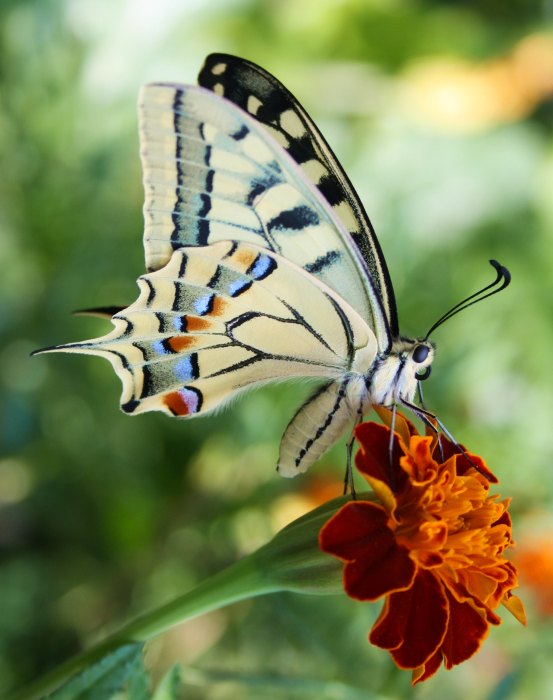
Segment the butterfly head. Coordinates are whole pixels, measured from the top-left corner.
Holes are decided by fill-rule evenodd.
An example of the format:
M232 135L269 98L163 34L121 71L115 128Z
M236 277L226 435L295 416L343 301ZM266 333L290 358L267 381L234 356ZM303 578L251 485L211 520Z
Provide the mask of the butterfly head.
M418 382L426 379L430 376L431 368L435 353L435 344L427 339L411 339L399 336L392 344L391 350L376 360L367 379L368 389L372 403L386 406L406 402L411 403L415 396Z

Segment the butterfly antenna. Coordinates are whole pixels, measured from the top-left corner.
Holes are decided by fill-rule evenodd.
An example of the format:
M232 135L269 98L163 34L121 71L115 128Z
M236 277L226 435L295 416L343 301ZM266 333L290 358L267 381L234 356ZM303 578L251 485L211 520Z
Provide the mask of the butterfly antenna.
M349 489L352 499L352 500L356 500L356 493L353 475L352 460L352 453L355 440L355 429L362 421L363 417L361 405L357 412L356 421L346 445L347 454L346 469L344 480L344 495L346 495Z
M428 339L432 332L446 321L461 311L478 302L497 293L507 287L510 283L511 279L511 275L508 269L501 265L498 261L492 259L488 262L495 268L497 274L494 281L461 301L455 305L435 322L426 334L425 339Z

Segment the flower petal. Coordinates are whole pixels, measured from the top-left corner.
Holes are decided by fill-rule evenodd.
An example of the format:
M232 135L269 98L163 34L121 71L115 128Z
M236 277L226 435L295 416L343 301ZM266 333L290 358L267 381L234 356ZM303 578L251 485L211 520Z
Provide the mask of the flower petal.
M351 561L359 558L380 559L394 542L394 538L387 525L388 516L381 506L365 501L353 501L344 505L322 528L319 537L319 544L321 549L346 561Z
M406 475L399 466L399 460L403 453L396 435L393 436L393 452L391 461L389 451L391 435L389 429L384 426L370 422L361 424L356 428L355 432L360 448L356 455L355 462L357 468L367 479L373 488L377 490L379 485L374 482L381 482L389 487L393 486L393 491L400 491L406 480ZM388 508L391 509L389 503L378 494Z
M425 664L415 669L412 675L412 684L413 686L420 682L425 681L436 673L440 666L443 660L441 650L438 650Z
M394 535L387 525L388 516L380 506L367 502L355 501L347 504L325 524L320 533L319 544L322 550L339 557L347 562L344 571L344 584L346 592L352 597L361 600L374 600L386 593L403 589L410 585L415 574L416 566L409 556L408 550L397 545Z
M489 625L482 613L478 611L468 602L459 603L455 597L447 593L449 604L450 615L446 634L442 643L442 651L445 667L449 669L471 657L480 647L488 633Z
M510 594L504 598L502 602L503 606L520 622L524 625L528 624L527 623L526 615L523 603L517 595Z
M348 595L359 600L375 600L383 595L404 590L410 587L416 574L417 567L409 555L407 549L397 546L390 532L390 546L380 559L375 558L370 562L364 558L347 563L344 570L344 586Z
M426 664L437 651L446 633L449 618L448 599L440 582L433 574L424 570L418 570L412 586L408 590L391 594L387 599L385 606L379 618L373 627L368 639L374 644L390 651L399 668L414 669Z

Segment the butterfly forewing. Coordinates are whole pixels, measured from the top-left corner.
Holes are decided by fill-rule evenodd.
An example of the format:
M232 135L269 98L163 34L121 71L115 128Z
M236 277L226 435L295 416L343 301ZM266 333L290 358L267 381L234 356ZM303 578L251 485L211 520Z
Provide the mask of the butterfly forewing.
M389 326L392 337L398 335L398 322L394 293L386 263L374 230L361 202L347 175L316 125L302 106L287 88L272 75L256 64L231 55L216 53L208 56L198 76L199 84L226 98L254 117L291 156L305 174L314 184L342 222L366 262Z
M389 320L383 310L378 290L349 234L326 200L282 147L252 118L230 102L203 88L172 85L150 85L143 89L140 102L141 144L145 191L145 249L148 269L158 269L168 262L173 251L184 246L203 246L217 241L230 239L255 243L272 250L300 266L332 288L352 305L374 330L380 350L388 349L390 342Z

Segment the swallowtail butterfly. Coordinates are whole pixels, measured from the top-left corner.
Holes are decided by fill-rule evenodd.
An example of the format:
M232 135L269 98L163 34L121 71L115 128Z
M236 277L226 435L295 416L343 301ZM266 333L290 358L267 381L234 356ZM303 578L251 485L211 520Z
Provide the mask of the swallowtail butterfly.
M353 186L315 124L291 93L269 73L249 61L223 54L209 55L199 75L199 86L159 83L143 87L139 103L141 150L145 192L145 254L148 273L138 279L140 295L132 305L113 314L113 331L101 338L54 347L49 350L106 356L123 383L122 408L129 415L157 409L176 416L198 416L219 408L244 390L266 383L294 378L317 377L323 382L291 418L282 439L278 467L281 474L290 477L304 471L334 444L338 438L374 404L386 406L405 405L424 415L424 409L413 405L418 382L429 375L435 348L427 336L414 340L400 335L393 289L385 261L373 229ZM493 260L498 275L494 283L457 305L431 329L462 308L508 284L508 272Z

